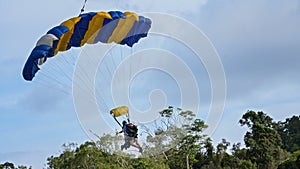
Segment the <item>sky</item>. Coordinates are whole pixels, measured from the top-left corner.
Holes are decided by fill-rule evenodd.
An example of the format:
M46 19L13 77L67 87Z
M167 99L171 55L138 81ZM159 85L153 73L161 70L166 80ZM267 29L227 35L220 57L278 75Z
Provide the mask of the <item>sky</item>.
M215 144L226 138L230 143L242 142L246 128L239 126L238 121L247 110L263 111L277 121L299 114L300 96L300 81L298 73L300 72L300 50L298 46L300 42L300 0L232 0L228 1L214 0L192 0L188 1L180 0L151 1L119 0L106 1L102 0L88 0L85 11L109 11L113 10L128 11L134 11L138 13L154 12L175 15L188 21L202 31L214 46L220 58L226 79L226 95L225 106L220 121L211 136ZM12 0L10 1L1 1L1 23L0 32L1 36L0 79L0 163L11 161L18 165L26 165L41 168L45 166L46 158L60 153L62 144L70 142L82 143L90 139L85 131L75 110L72 85L64 82L52 86L53 80L42 77L46 72L38 74L36 81L28 82L23 79L21 73L25 62L38 39L52 27L56 26L64 20L78 15L83 4L83 0L67 0L63 1L55 0L48 1L30 0ZM211 96L209 77L204 66L193 58L193 53L174 40L149 34L148 40L143 40L134 50L149 48L153 47L171 51L185 61L195 76L197 80L201 102L200 107L201 112L208 112ZM178 104L178 94L178 86L175 79L163 73L157 74L155 81L146 70L144 75L140 74L132 82L133 95L132 102L140 108L145 109L142 105L148 104L149 93L157 88L165 91L165 95L157 95L163 97L169 96L166 104ZM66 74L72 74L73 70L71 66L63 68ZM199 117L205 120L206 116L199 113ZM51 67L50 63L43 67ZM183 55L190 55L184 59Z

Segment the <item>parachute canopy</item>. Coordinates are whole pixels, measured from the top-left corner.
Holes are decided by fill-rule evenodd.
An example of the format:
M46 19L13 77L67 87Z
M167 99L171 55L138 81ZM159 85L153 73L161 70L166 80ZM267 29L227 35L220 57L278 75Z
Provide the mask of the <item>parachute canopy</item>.
M39 65L43 64L47 59L47 58L55 56L60 51L65 51L73 47L79 47L85 44L94 44L99 42L106 43L110 43L114 42L121 45L128 45L130 48L142 38L146 37L151 26L151 20L142 16L139 16L132 12L109 11L111 12L91 12L79 15L78 17L74 17L63 22L58 26L51 29L43 36L39 39L35 47L27 60L23 69L23 76L25 80L32 80L39 69Z
M127 115L128 113L128 107L126 106L122 106L115 108L110 111L110 114L114 116L112 117L118 117L123 115Z

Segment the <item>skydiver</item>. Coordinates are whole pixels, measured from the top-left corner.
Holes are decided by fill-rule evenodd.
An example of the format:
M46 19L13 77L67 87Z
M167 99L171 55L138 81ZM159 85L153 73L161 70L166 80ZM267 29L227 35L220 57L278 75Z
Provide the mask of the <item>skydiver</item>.
M140 153L142 153L142 148L138 142L138 140L137 127L134 131L134 129L130 129L131 126L133 126L133 124L127 124L126 120L125 122L124 120L122 123L123 127L122 125L122 129L121 131L116 133L118 135L120 133L124 133L124 145L121 145L121 149L122 151L125 147L125 150L129 148L131 146L138 148Z

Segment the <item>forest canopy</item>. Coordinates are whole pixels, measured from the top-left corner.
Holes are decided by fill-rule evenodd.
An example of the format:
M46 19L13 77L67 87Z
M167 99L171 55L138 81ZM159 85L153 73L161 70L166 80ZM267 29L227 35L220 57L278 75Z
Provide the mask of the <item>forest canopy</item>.
M98 169L116 169L120 168L131 169L177 169L181 168L186 169L265 169L299 169L300 163L300 116L295 115L282 121L275 121L268 115L261 111L257 112L250 110L243 114L239 121L240 127L247 127L248 129L244 136L244 143L230 143L224 138L215 146L213 146L212 139L204 134L204 130L208 127L205 122L200 119L195 118L195 114L191 111L178 109L170 107L159 112L164 121L163 125L157 126L155 133L147 135L147 144L143 145L144 151L142 155L136 157L132 154L127 154L121 151L120 145L116 140L122 141L124 136L106 134L100 137L98 141L88 141L80 145L73 143L64 144L62 152L57 156L51 156L47 158L47 168L52 169L82 168L87 169L93 168ZM29 167L23 166L16 167L13 163L7 162L0 165L0 169L26 169ZM182 117L180 125L174 123L174 115ZM154 153L162 149L162 147L168 147L165 151Z

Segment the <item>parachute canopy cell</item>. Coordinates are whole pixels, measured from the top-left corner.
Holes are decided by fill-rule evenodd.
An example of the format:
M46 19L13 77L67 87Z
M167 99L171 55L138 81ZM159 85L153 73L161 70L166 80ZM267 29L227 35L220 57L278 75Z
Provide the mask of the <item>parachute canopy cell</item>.
M118 117L123 115L127 115L128 113L128 107L126 106L122 106L115 108L110 111L110 114L114 116L114 117Z
M74 17L63 22L58 26L51 29L43 36L39 39L35 47L28 58L23 69L23 76L25 80L32 80L39 69L39 65L43 64L47 59L47 58L55 56L60 51L65 51L73 47L80 47L86 44L94 44L99 42L106 43L110 43L114 42L121 45L128 45L130 48L142 38L146 37L151 26L151 20L142 16L139 16L132 12L109 11L111 12L91 12L79 15L78 17Z

